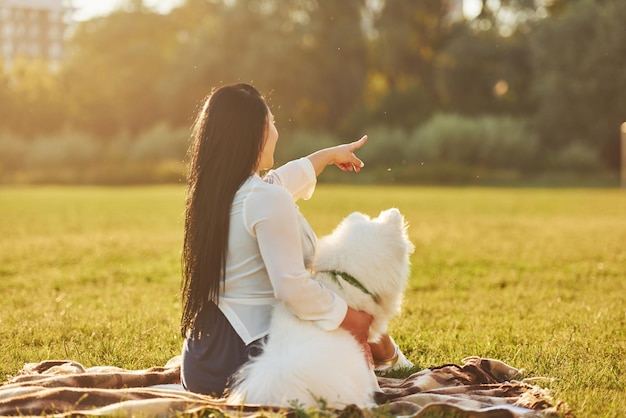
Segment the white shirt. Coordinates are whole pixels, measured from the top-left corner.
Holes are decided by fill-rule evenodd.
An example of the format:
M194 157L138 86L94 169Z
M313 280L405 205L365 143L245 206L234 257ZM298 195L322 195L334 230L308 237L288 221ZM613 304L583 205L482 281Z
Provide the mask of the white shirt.
M313 257L317 240L311 228L299 211L295 203L300 198L307 199L311 197L316 185L316 177L313 165L306 157L291 162L271 172L263 179L257 175L253 175L245 181L235 195L232 205L224 290L220 295L219 307L246 345L268 334L272 307L281 299L298 318L312 321L322 328L328 330L336 329L342 322L347 311L346 302L313 278L307 269Z

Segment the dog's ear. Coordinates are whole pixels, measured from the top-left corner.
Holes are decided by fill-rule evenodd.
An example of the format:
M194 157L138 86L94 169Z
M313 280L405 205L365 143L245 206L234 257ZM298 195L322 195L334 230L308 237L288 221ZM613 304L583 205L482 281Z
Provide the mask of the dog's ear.
M405 224L403 216L397 208L391 208L380 212L379 217L378 215L377 221L387 224L395 224L402 227Z
M346 217L345 220L350 221L368 221L370 220L369 216L366 215L360 212L353 212Z

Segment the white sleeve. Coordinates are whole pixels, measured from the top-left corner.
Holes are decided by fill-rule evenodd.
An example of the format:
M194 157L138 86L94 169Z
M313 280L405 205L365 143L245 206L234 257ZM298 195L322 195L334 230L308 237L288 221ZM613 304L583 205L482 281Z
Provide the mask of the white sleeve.
M280 185L289 191L294 202L301 198L305 200L310 199L316 187L317 179L314 167L308 158L304 157L299 159L291 161L280 167L274 170L269 171L263 179L267 183Z
M301 319L314 321L321 329L330 330L337 329L345 317L347 310L347 305L345 301L313 278L304 265L299 225L297 219L297 209L288 192L281 187L265 186L251 194L245 205L245 217L251 233L256 236L260 252L277 299L283 301L292 312Z

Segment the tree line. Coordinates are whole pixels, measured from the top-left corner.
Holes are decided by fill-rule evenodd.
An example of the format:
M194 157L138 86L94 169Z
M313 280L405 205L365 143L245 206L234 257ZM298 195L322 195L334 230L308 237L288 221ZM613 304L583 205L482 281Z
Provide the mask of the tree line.
M453 19L446 0L411 1L397 0L188 0L167 14L154 13L137 0L131 0L112 14L78 23L67 42L66 57L60 69L52 70L42 61L19 59L0 78L0 181L19 181L19 173L30 172L33 180L51 179L50 172L57 172L56 180L108 181L163 181L180 180L191 123L200 104L213 87L232 82L252 82L269 100L284 143L280 158L292 158L297 152L359 137L366 132L372 137L368 166L383 174L395 163L398 181L436 180L442 176L464 179L489 170L511 177L549 170L567 170L580 173L616 172L619 165L619 127L626 117L626 3L621 0L483 0L480 15L470 20Z

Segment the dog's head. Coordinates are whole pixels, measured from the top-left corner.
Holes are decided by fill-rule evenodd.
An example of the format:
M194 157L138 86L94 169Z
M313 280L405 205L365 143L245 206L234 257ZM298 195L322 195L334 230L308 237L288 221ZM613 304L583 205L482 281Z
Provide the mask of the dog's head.
M343 220L331 234L320 239L313 265L315 272L325 272L332 271L344 273L356 279L366 291L347 283L341 283L341 277L319 274L318 277L345 299L351 307L368 312L374 316L372 327L374 334L384 332L388 321L392 316L399 312L403 293L410 270L410 255L415 249L408 236L407 223L398 209L393 208L381 212L378 217L373 218L358 212L352 213Z

